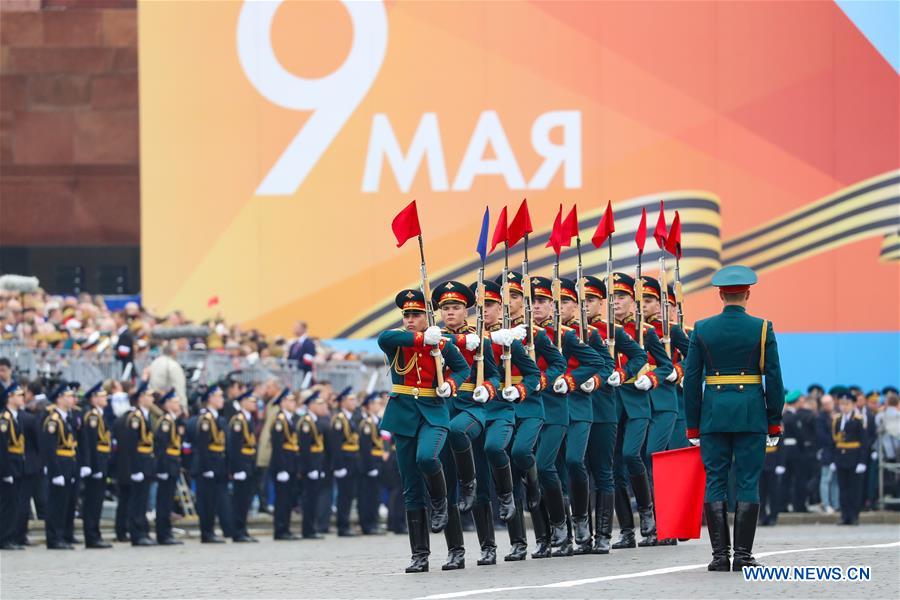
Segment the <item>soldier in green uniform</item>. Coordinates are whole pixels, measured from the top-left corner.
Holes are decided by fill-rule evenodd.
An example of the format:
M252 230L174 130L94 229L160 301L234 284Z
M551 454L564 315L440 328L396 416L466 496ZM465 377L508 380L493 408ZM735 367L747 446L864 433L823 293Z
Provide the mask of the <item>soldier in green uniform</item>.
M673 286L668 285L669 319L671 326L670 334L673 348L672 355L673 366L677 374L676 385L675 389L677 402L677 416L669 444L669 449L675 449L687 447L690 445L686 436L686 426L683 387L683 380L684 372L682 364L689 350L690 339L693 329L685 324L677 325L677 300Z
M432 510L431 531L438 534L447 526L448 516L447 486L440 458L449 430L450 420L447 399L451 398L471 373L468 366L455 344L447 342L437 326L428 326L425 301L421 291L403 290L394 298L403 315L403 327L383 332L377 339L389 362L392 380L391 396L384 413L383 428L394 435L401 478L413 561L405 571L411 573L427 571L430 548L425 506L426 488L430 497ZM442 384L438 383L437 360L450 369Z
M633 515L627 489L629 481L634 494L640 518L641 546L653 546L657 544L656 529L650 480L644 461L642 452L652 413L651 390L657 388L673 371L672 364L652 325L648 323L642 323L642 331L638 331L634 314L635 304L635 281L630 275L618 272L613 274L615 318L629 336L639 342L643 337L643 347L648 355L648 364L634 377L623 379L621 373L614 373L608 383L617 388L617 411L620 417L615 454L615 472L616 490L615 507L620 526L620 539L612 545L612 549L635 548ZM619 353L618 357L620 369L626 357Z
M757 275L746 266L732 265L719 270L712 279L725 306L721 314L696 322L687 357L684 363L684 390L688 437L692 444L700 444L702 459L706 471L705 512L713 553L713 560L707 568L711 571L741 571L743 566L758 565L751 554L759 511L759 480L765 458L765 447L777 444L782 431L781 425L784 393L776 340L771 322L749 315L746 308L750 295L749 287L757 282ZM734 522L734 560L731 564L726 497L728 474L734 470L737 499Z
M526 350L532 353L539 370L539 387L533 391L529 390L524 399L515 405L516 423L510 456L514 469L514 481L524 480L525 496L532 518L537 547L532 558L550 558L552 549L547 504L541 501L541 492L536 455L538 440L544 424L545 414L543 397L550 393L546 389L548 381L553 382L566 371L565 359L541 327L533 324L529 337L524 320L524 287L521 273L509 270L507 277L509 288L509 308L512 328L509 335L525 344L530 340L531 349L526 346ZM504 558L508 561L524 560L527 554L527 540L523 522L513 519L508 525L512 547L511 553ZM502 286L502 274L494 281ZM492 337L507 335L493 332Z
M587 450L588 464L593 477L595 496L595 528L592 552L596 554L606 554L610 552L613 512L615 503L614 466L614 457L619 419L616 408L616 398L614 388L608 382L611 377L620 382L635 377L647 362L647 354L625 331L620 325L614 324L614 350L628 359L617 370L617 376L611 373L600 388L592 391L593 416ZM604 338L609 335L609 324L603 319L604 309L603 301L607 298L606 286L603 281L593 276L586 276L585 283L586 306L588 319Z
M593 420L594 394L612 373L615 365L606 345L597 328L587 323L587 336L583 335L579 315L578 294L575 281L563 278L561 282L561 302L560 307L563 326L572 327L579 339L587 339L587 343L596 354L602 366L588 380L569 392L568 404L569 410L569 424L567 432L565 460L568 479L575 543L574 554L592 554L592 539L589 515L590 486L586 462L586 453ZM569 369L576 368L570 359Z

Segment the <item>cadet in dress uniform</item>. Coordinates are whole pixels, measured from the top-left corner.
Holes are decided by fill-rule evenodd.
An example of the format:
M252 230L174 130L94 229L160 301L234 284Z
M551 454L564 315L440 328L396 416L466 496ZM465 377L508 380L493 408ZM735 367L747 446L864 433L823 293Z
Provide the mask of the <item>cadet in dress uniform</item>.
M149 523L146 516L151 479L155 474L155 443L149 410L158 396L149 386L140 392L137 403L128 414L125 427L118 445L118 457L123 463L121 467L130 479L130 489L127 520L132 546L151 546L156 544L149 536Z
M257 454L257 441L254 429L253 411L258 408L257 399L250 389L237 398L241 409L229 419L226 440L226 456L228 471L232 484L233 534L232 538L233 542L259 542L256 538L250 536L247 530L247 518L255 487L255 473Z
M320 430L321 420L328 412L328 406L317 390L306 395L305 401L306 411L298 421L296 426L299 448L299 461L298 472L303 481L301 504L303 517L302 524L302 539L324 539L324 536L316 531L316 523L321 486L325 477L325 434Z
M296 497L299 450L298 436L294 428L293 417L297 407L296 395L289 392L280 401L276 401L275 405L279 411L272 425L271 435L272 451L270 466L270 473L274 481L275 503L273 517L273 532L275 540L286 541L299 540L300 536L292 533L290 529L291 514Z
M359 423L359 442L360 472L358 502L358 508L361 530L364 535L373 535L382 533L379 526L379 513L381 485L381 474L384 462L384 441L380 435L378 415L372 410L379 395L376 391L365 396L362 402L362 417Z
M156 514L155 524L156 540L159 545L179 545L183 543L173 537L171 518L176 490L180 477L182 438L179 432L178 418L181 410L180 401L173 388L161 398L161 407L164 413L156 425L154 435L154 446L156 454L155 466L157 485L155 502Z
M219 414L224 404L224 395L220 386L213 386L208 391L206 406L199 415L195 424L195 430L192 436L192 458L191 465L192 475L196 485L196 507L200 523L201 543L225 543L224 539L215 534L215 522L219 496L225 493L225 487L227 483L227 473L225 461L225 434L220 425Z
M587 450L588 464L593 477L595 496L595 528L592 554L608 554L611 548L612 522L615 503L614 458L619 418L617 412L615 389L609 383L612 372L592 394L593 416ZM625 357L613 381L620 382L635 377L647 362L647 354L625 331L621 325L614 324L614 335L615 352ZM603 281L593 276L586 276L585 283L586 309L589 320L603 338L609 335L609 324L603 319L604 311L603 300L607 299L606 287ZM603 351L609 353L606 346Z
M391 396L385 411L382 427L393 434L401 476L412 557L406 573L427 572L430 547L425 509L426 487L432 504L431 531L437 534L447 528L448 516L447 486L440 457L450 426L448 401L470 375L470 369L454 343L448 343L437 326L429 327L425 312L425 301L421 291L403 290L394 298L403 315L403 327L382 332L377 341L389 362L392 380ZM439 354L445 368L443 384L437 385L435 358L432 352Z
M79 445L81 461L81 474L83 486L82 516L86 548L111 548L111 544L103 540L100 531L100 521L105 492L111 446L111 434L106 425L104 414L108 401L107 391L102 388L102 381L84 393L84 399L90 408L85 413L82 425Z
M750 296L750 286L757 282L757 276L750 268L734 264L718 271L712 279L725 306L721 314L697 322L692 335L690 348L684 364L684 388L688 438L692 444L699 443L706 473L705 514L714 557L707 569L714 571L741 571L743 566L758 565L751 554L759 511L759 480L765 459L765 446L775 445L780 437L784 391L776 341L771 321L747 315L746 306ZM737 499L734 522L734 562L729 566L729 538L726 497L728 474L734 469Z
M786 454L784 444L784 437L780 437L777 444L772 446L767 445L764 465L760 479L760 509L759 526L772 526L776 524L781 507L780 491L784 480L783 477L786 470ZM794 391L786 394L785 402L792 402L801 395L799 391Z
M672 345L672 355L673 367L677 374L675 390L678 414L669 444L669 449L675 449L687 447L690 445L686 436L686 426L683 387L683 377L684 373L682 364L689 349L690 337L694 329L685 325L677 325L677 300L673 286L669 284L668 291L670 334Z
M656 529L650 480L643 457L643 449L652 414L651 390L658 387L673 371L672 364L652 325L645 322L643 326L643 347L648 355L648 364L634 377L622 380L623 372L615 373L609 383L617 386L617 410L619 418L615 456L616 512L620 527L620 539L612 545L612 549L635 548L633 513L627 489L629 481L635 497L640 518L640 531L643 538L637 545L642 546L657 546ZM634 316L635 300L634 279L626 273L613 273L613 290L616 321L632 339L639 341L641 336ZM625 356L618 354L620 369Z
M590 554L593 549L589 515L590 491L586 454L593 421L594 394L609 377L616 366L598 329L587 323L587 345L595 352L601 367L585 382L569 392L568 404L569 410L569 424L567 432L565 461L567 469L575 545L573 554ZM564 277L561 281L561 313L563 325L572 328L580 340L584 338L580 319L576 282ZM569 371L578 367L579 360L569 358Z
M866 470L866 436L864 420L855 407L855 400L849 391L843 389L838 397L840 413L834 415L832 423L832 434L834 442L834 462L832 466L836 471L838 479L841 516L840 525L857 525L861 506L862 478Z
M48 410L42 426L39 445L48 485L47 504L45 512L45 523L46 545L48 549L74 549L74 546L65 540L67 509L78 473L76 455L77 442L68 414L74 408L75 398L75 387L64 383L57 387L51 396L53 403Z
M333 451L332 472L337 484L336 513L337 535L341 537L351 537L355 535L351 528L350 513L356 493L359 474L359 433L353 417L356 409L356 399L348 386L338 396L338 409L332 419L329 434Z
M18 413L24 409L24 391L14 382L6 391L7 404L0 412L0 550L21 550L25 547L16 543L16 527L18 523L17 513L19 504L18 495L22 493L21 486L25 464L25 437L18 423Z
M496 563L496 548L490 490L492 479L501 505L501 518L506 522L513 548L510 560L524 560L526 552L524 517L522 500L513 498L513 480L511 460L507 452L515 431L516 411L515 404L523 402L540 387L540 371L517 337L524 338L524 327L519 328L516 333L502 329L502 302L500 285L491 281L484 281L484 326L491 336L492 357L499 370L503 368L504 351L509 348L510 370L510 384L486 404L486 428L483 443L475 442L475 456L478 485L473 513L482 553L478 565L491 565ZM498 375L498 387L505 385L505 372ZM503 513L511 502L514 507L513 516ZM477 293L477 282L470 285L473 292Z

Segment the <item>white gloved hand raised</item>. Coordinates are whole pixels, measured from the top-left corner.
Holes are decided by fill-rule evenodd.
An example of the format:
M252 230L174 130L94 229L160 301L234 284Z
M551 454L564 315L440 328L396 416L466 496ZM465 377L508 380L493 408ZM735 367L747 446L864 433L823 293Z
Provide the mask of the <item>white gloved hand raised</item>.
M468 351L472 351L476 350L479 346L481 342L480 338L474 333L470 333L465 335L465 346Z
M480 403L486 403L489 399L490 395L488 389L484 386L479 386L474 389L473 395L473 401Z
M425 330L424 335L424 342L426 345L430 345L434 346L439 344L442 338L442 334L440 328L436 326L430 326Z
M452 389L450 383L445 381L442 385L436 388L436 393L438 397L442 398L446 398L450 397L452 393Z
M510 329L501 329L496 331L491 332L490 336L493 343L503 346L510 346L513 340L512 333Z
M510 386L503 389L502 394L503 399L509 402L513 402L520 399L520 394L518 389L514 386Z
M677 371L673 369L671 373L665 378L667 382L674 382L678 379L678 375Z
M522 341L526 338L527 334L527 327L523 324L519 324L510 330L513 340Z
M587 393L591 393L595 388L595 381L593 377L592 377L587 380L581 384L580 388L583 392Z
M614 371L607 379L606 383L611 387L616 387L620 386L622 382L620 373L618 371Z
M553 391L558 394L566 394L569 390L568 384L563 377L558 377L555 381L553 385Z
M782 475L786 472L786 468L781 465L779 465L775 467L775 471L774 471L776 475Z
M91 475L92 471L91 467L87 466L82 466L80 469L80 477L83 478L89 477Z
M279 482L287 482L289 479L289 473L286 471L281 471L276 474L276 480Z
M233 479L237 481L245 481L247 478L247 474L245 471L241 471L233 474Z
M643 375L637 379L634 384L635 388L644 391L649 391L653 386L652 380L646 375Z

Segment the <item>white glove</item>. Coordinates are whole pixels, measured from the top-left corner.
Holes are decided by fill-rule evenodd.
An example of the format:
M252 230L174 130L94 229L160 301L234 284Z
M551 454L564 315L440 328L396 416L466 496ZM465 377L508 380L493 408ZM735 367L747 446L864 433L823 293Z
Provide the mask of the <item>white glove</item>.
M424 335L424 343L427 345L431 345L433 346L438 345L442 338L442 334L440 328L436 326L430 326L425 330Z
M779 475L783 475L786 471L786 468L781 465L779 465L775 467L775 474L781 476Z
M873 451L870 456L871 460L877 460L878 458L878 453L877 451Z
M237 481L244 481L247 479L247 475L245 471L241 471L233 474L233 479Z
M568 384L564 378L560 377L555 380L553 387L553 391L558 394L563 394L567 393L569 389Z
M277 472L276 479L279 482L286 482L289 480L289 476L288 472L285 471Z
M58 486L64 486L65 484L65 479L62 475L51 478L51 482L52 484Z
M643 375L634 382L635 389L636 388L643 391L648 391L654 386L651 380L647 375Z
M489 393L488 389L484 386L479 386L475 388L472 397L473 401L480 403L486 403L489 399Z
M514 338L513 337L512 330L508 329L501 329L490 333L491 339L493 343L503 346L510 346Z
M371 470L367 472L367 476L372 478L377 477L379 473L378 469L371 469Z
M766 446L768 447L772 447L777 446L778 442L779 442L780 436L767 435L766 442Z
M157 473L157 478L162 481L167 481L169 477L169 473Z
M80 469L80 477L83 478L89 477L91 475L92 471L91 467L87 466L82 466Z
M103 479L103 473L101 472L96 472L91 475L91 478L97 480Z
M443 384L436 389L436 393L438 397L443 398L447 398L451 396L452 390L451 385L446 380Z
M315 470L308 473L307 474L307 478L314 481L319 479L319 471Z
M527 336L527 328L524 324L520 324L511 329L510 331L514 340L523 341Z
M502 394L503 399L509 402L514 402L520 398L520 394L518 389L514 386L510 386L503 389Z
M831 463L830 467L830 471L834 473L837 469L836 463Z
M620 373L618 371L614 371L608 378L606 382L610 387L616 387L620 386L622 382Z
M476 350L479 346L481 342L480 338L474 333L470 333L465 335L465 346L468 351L472 351Z
M336 479L341 479L347 476L348 472L349 471L345 468L340 468L342 469L335 470L333 473Z
M2 481L6 483L13 484L14 480L12 476L10 476L2 478Z
M206 471L202 473L203 478L212 479L214 478L214 472L212 471Z
M700 439L698 438L689 438L689 443L693 446L699 446L700 444Z
M867 468L866 464L860 463L856 465L855 472L857 474L861 474L866 472Z
M667 382L668 382L672 383L676 381L678 377L678 373L674 368L671 373L665 378Z
M586 393L590 393L594 390L595 386L595 382L593 376L580 385L580 389Z
M144 480L144 476L143 472L138 472L136 473L132 473L130 477L131 481L136 482L142 482Z

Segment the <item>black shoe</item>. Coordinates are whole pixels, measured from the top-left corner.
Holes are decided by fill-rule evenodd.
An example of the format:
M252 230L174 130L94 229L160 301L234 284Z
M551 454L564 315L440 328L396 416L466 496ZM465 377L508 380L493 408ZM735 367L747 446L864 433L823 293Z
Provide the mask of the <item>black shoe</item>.
M504 557L504 561L509 562L513 562L526 560L527 556L527 545L522 542L517 542L512 544L510 552Z
M657 545L662 546L675 546L678 544L678 540L674 538L665 538L658 540Z
M611 548L611 541L612 523L615 497L613 492L597 492L596 498L595 515L595 527L594 544L592 549L592 553L597 554L608 554Z
M475 524L481 551L481 558L476 562L480 566L496 564L496 550L495 533L493 523L492 504L476 504L472 510L472 514Z
M432 511L431 516L431 533L440 533L447 527L448 519L448 510L447 489L443 469L439 469L436 473L429 475L426 479L426 484L429 494Z
M235 537L232 541L235 543L257 543L258 539L248 535L243 535Z
M541 491L536 464L534 464L525 472L524 481L526 496L526 500L529 511L533 511L539 506L541 499Z
M550 535L550 540L551 546L556 547L560 546L568 537L565 501L560 487L545 490L544 498L549 515Z
M760 505L757 503L737 502L734 521L734 550L732 566L732 571L739 572L746 566L750 567L761 566L752 555L752 550Z
M62 542L59 543L47 544L47 550L73 550L75 549L73 545Z
M226 543L226 540L216 535L203 537L202 536L201 543L216 544L222 544Z
M730 544L727 514L727 504L723 502L704 503L704 511L712 549L713 560L708 564L708 571L719 571L726 572L730 571Z
M296 541L302 539L299 535L291 533L287 533L285 534L281 534L274 536L273 540L282 541Z
M453 450L454 459L457 469L459 480L459 496L457 504L461 513L468 513L473 507L475 502L477 485L473 451L471 444L467 448L461 451Z
M536 550L530 555L534 559L550 558L552 555L552 548L547 539L538 539L536 543Z
M615 491L614 502L615 514L619 523L620 533L620 539L610 547L613 549L627 549L636 548L634 529L634 517L627 488L623 487L617 487Z
M477 565L480 566L496 565L497 560L496 546L485 546L481 548L481 557L477 561Z
M10 542L0 545L0 550L24 550L26 547Z
M639 547L657 546L657 541L656 528L652 497L648 474L645 472L639 475L634 475L630 477L631 485L634 492L640 519L640 531L643 538L638 545Z
M130 540L130 536L125 535L127 536L116 536L115 541L123 543L131 541Z
M531 555L533 559L550 558L551 554L549 520L544 499L535 509L531 511L533 529L534 529L536 541L536 549Z
M337 534L338 537L356 537L357 535L356 533L351 530L339 530Z
M569 557L574 555L574 548L571 539L567 538L552 552L552 557Z
M504 467L491 469L499 503L499 513L501 521L505 523L509 522L516 514L516 508L513 496L513 482L512 477L511 464L508 462Z
M311 533L313 534L307 534L302 536L302 539L315 540L323 540L324 536L320 534L316 533ZM407 532L402 533L405 535L406 533Z
M111 543L101 540L89 543L86 543L85 547L89 549L105 549L113 547Z
M460 570L465 568L465 549L462 547L455 547L448 551L448 559L446 563L442 565L441 569L444 571L453 570Z
M426 510L422 508L406 510L406 520L409 538L411 553L411 562L404 572L409 573L417 573L428 572L429 568L430 542L428 527L429 527Z
M155 541L148 537L142 537L132 542L132 546L153 546L157 545Z
M157 544L160 545L167 545L165 546L174 545L183 545L184 542L173 537L167 537L169 538L158 539Z
M442 566L442 570L453 570L462 569L466 566L464 558L465 554L464 541L460 518L459 508L455 505L448 508L448 523L444 530L444 534L448 550L448 561Z
M633 529L620 529L620 535L619 540L611 545L611 549L633 549L637 547L634 531Z
M36 545L35 543L31 541L29 537L26 534L26 536L16 542L17 544L27 548L28 547L32 547Z
M516 515L506 524L511 546L510 553L504 557L504 561L511 562L525 560L527 556L527 537L525 528L523 508L521 500L516 500Z
M66 543L74 545L80 545L84 542L82 540L74 536L73 537L66 539Z

